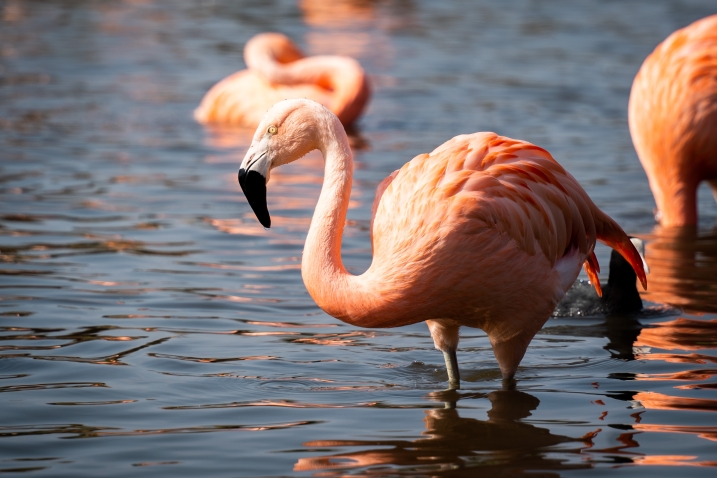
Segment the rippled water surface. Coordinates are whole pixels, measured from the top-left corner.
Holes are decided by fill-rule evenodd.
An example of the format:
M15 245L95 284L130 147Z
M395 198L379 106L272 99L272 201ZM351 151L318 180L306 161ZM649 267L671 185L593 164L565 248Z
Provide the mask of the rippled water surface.
M609 474L617 476L713 476L717 460L717 207L707 187L700 191L700 231L667 232L654 226L652 196L628 135L626 109L631 81L645 56L672 31L717 10L714 1L451 1L407 0L323 2L20 1L4 0L0 10L0 470L39 476L391 476L558 475ZM644 312L636 317L585 316L576 305L549 321L526 352L515 389L504 389L488 340L481 330L464 329L459 354L464 389L448 394L443 360L423 324L384 330L359 329L337 321L319 310L305 290L299 271L303 243L322 180L322 159L316 155L273 172L268 197L274 226L267 232L259 225L236 184L236 173L251 131L205 128L193 122L191 112L214 81L244 66L241 54L246 39L267 29L287 33L309 53L343 53L358 57L370 75L375 94L354 135L356 173L342 255L350 271L359 273L370 264L369 221L373 191L380 180L415 155L428 151L457 134L488 130L534 142L548 149L581 183L595 201L630 233L645 238L651 271ZM609 249L598 250L606 280Z

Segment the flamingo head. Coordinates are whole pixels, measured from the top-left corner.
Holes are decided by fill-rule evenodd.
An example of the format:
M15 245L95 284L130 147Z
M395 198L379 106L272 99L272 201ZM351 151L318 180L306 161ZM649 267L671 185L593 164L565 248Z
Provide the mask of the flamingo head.
M249 203L261 224L266 228L270 227L271 221L267 206L266 187L272 168L297 160L311 151L320 147L321 123L320 118L325 115L334 116L328 109L314 101L302 99L280 101L268 111L258 126L250 146L241 164L238 174L239 183Z

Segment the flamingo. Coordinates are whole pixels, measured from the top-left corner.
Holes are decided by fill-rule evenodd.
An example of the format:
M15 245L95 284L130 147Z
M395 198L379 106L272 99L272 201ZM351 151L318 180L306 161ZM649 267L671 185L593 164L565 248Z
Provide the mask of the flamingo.
M665 227L696 226L698 219L696 193L701 180L708 181L717 199L717 14L697 21L673 33L652 52L643 63L633 83L628 106L629 126L635 148L646 174L657 205L656 219Z
M209 90L194 113L195 119L202 124L222 123L255 127L269 108L276 102L289 98L305 98L312 99L328 107L346 127L352 124L361 113L370 96L370 87L363 69L356 60L343 56L321 56L305 57L294 43L287 36L277 33L264 33L255 36L245 45L244 56L248 69L237 72L223 79Z
M573 177L542 148L488 132L457 136L427 154L418 155L378 185L372 209L371 236L373 259L367 271L357 276L348 273L341 261L341 241L352 183L353 159L345 131L337 117L315 101L294 99L276 103L261 121L238 171L239 184L260 223L267 228L272 224L266 203L266 186L271 169L293 161L318 148L325 158L325 177L306 240L301 267L303 280L310 295L324 312L348 324L367 328L395 327L425 321L437 349L443 351L451 390L461 387L456 353L460 326L478 327L487 333L504 379L512 379L531 340L576 278L583 263L599 292L598 265L593 249L597 238L620 252L632 265L645 288L646 282L641 257L621 228L595 205Z

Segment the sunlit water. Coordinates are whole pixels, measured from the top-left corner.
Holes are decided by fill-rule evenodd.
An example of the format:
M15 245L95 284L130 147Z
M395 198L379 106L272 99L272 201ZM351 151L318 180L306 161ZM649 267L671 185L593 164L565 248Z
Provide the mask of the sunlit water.
M34 2L0 0L0 400L0 472L25 472L32 476L337 476L342 475L473 476L479 472L509 476L529 471L548 476L608 473L612 476L712 476L717 460L717 207L706 187L700 194L701 231L676 234L654 228L652 197L628 135L626 109L631 81L645 56L670 32L717 10L713 0L604 2L506 1L246 2L195 1ZM545 146L581 183L595 201L630 233L646 239L651 285L643 313L636 317L585 316L577 301L548 323L526 352L514 390L502 389L500 374L484 332L464 329L459 353L463 390L447 394L443 360L422 324L390 330L359 329L341 323L320 311L304 289L299 268L303 242L321 183L322 159L315 155L274 172L268 193L273 229L263 230L238 189L236 173L251 131L206 129L194 123L190 113L213 82L244 66L240 51L248 37L267 29L288 33L309 53L342 53L357 56L370 75L375 94L355 136L356 173L342 257L351 271L359 273L370 264L369 217L374 188L381 179L418 153L427 152L456 134L490 130ZM605 281L609 249L598 250ZM582 284L574 295L589 303L591 292Z

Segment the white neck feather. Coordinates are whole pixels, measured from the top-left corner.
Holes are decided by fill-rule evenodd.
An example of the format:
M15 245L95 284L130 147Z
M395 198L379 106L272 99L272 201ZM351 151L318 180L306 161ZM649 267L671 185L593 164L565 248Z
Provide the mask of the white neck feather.
M349 289L348 284L354 277L346 271L341 259L341 244L352 184L353 166L353 159L347 136L342 125L336 116L321 108L321 112L311 116L311 120L319 123L314 130L318 132L317 144L325 159L325 174L322 188L307 237L302 260L302 276L308 291L321 308L331 315L341 319L346 318L346 311L341 309Z

